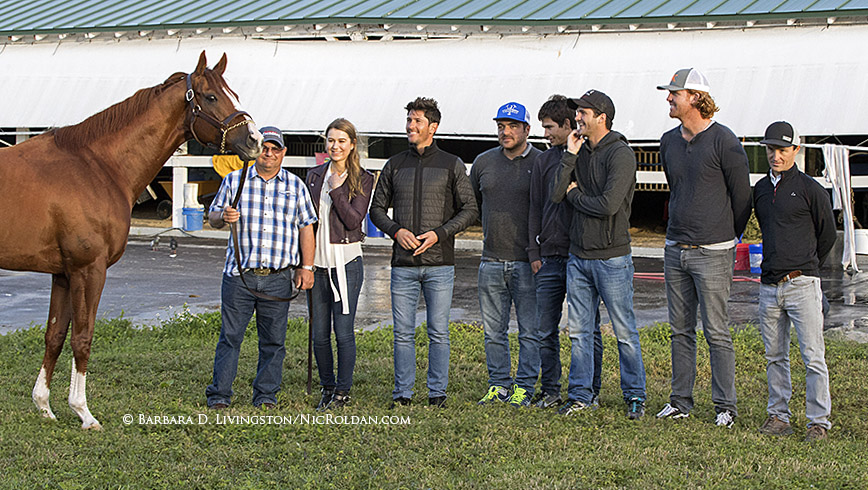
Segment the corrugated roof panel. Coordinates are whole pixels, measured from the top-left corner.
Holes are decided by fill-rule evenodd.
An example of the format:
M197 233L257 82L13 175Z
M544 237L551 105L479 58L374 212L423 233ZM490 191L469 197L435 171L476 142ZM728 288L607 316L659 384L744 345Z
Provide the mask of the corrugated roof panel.
M517 8L524 2L498 2L477 13L474 17L479 18L481 22L489 18L499 20L522 20L522 16L520 12L517 12Z
M39 12L44 7L52 7L53 1L51 0L39 0L32 2L10 2L0 5L0 25L13 25L13 19L18 15L24 13L26 19L26 14L30 12Z
M406 19L406 12L401 9L408 4L413 2L413 0L392 0L384 2L371 2L378 4L362 14L364 17L371 18L396 19L394 20Z
M479 3L472 0L446 0L439 2L432 2L429 6L420 5L417 10L405 12L411 17L416 17L426 19L438 19L447 17L454 18L455 12L468 4Z
M605 3L609 0L581 0L558 16L561 19L581 19L600 8L601 4Z
M347 2L344 0L332 0L328 1L316 0L304 0L295 3L295 9L291 12L292 17L309 19L318 18L329 18L333 8ZM283 14L282 17L288 14Z
M853 9L863 9L868 8L868 1L864 0L851 0L848 2L840 4L840 8Z
M519 2L510 12L511 15L518 19L528 19L530 15L542 9L554 2L548 1L544 2Z
M15 25L28 24L22 28L29 29L39 28L50 29L53 27L51 21L47 20L55 16L64 12L69 8L74 8L77 2L68 2L63 9L58 9L56 4L40 4L27 9L23 9L11 15L8 20L10 24Z
M677 2L670 1L661 3L658 7L648 13L648 17L673 17L679 14L694 3L694 1L685 0Z
M610 1L591 13L587 18L601 18L622 17L621 13L628 9L632 6L636 4L638 0L610 0Z
M690 16L701 16L706 15L711 11L723 4L725 0L698 0L680 12L679 15ZM771 0L779 3L783 0Z
M657 8L660 4L661 0L639 0L618 15L619 18L630 18L645 17Z
M736 15L756 1L757 0L726 0L711 12L715 15ZM816 0L807 0L811 2Z
M384 15L378 15L383 5L390 3L388 0L363 0L354 3L353 5L350 5L345 9L339 12L341 16L362 17L381 17Z
M480 18L479 13L487 8L497 5L497 0L473 0L452 11L449 15L451 18L468 20Z
M323 11L319 12L318 16L323 17L342 18L355 16L355 13L361 5L364 10L368 9L373 5L384 3L384 0L380 0L373 2L365 0L338 0L324 7Z
M581 2L580 0L555 0L543 5L542 3L530 2L525 2L529 5L537 9L534 12L525 18L529 20L562 20L563 13Z
M214 22L222 22L226 23L235 22L247 22L256 20L268 14L268 9L273 7L274 3L273 0L249 0L245 2L225 2L223 6L209 12L209 21Z
M184 23L183 16L202 7L198 2L194 1L178 2L174 4L170 4L164 1L156 1L149 4L144 3L134 8L132 6L122 11L115 21L115 25L153 25L179 23Z
M773 12L781 5L786 1L784 0L757 0L757 1L742 11L743 14L755 14Z
M786 0L778 7L773 10L776 12L800 12L805 11L806 8L816 3L816 0Z

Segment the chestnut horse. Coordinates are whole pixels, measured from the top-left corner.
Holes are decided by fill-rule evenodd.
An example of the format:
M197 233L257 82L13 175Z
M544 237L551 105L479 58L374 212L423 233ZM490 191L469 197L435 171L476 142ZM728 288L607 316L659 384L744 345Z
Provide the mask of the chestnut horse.
M204 50L193 74L176 73L161 84L147 88L76 125L52 130L9 148L0 150L0 269L42 272L53 275L43 361L31 396L44 417L55 419L49 403L49 385L71 323L72 369L68 403L80 418L84 429L101 427L87 407L85 385L97 309L105 281L107 268L119 260L125 250L133 203L180 144L192 137L209 146L228 147L244 159L255 159L261 151L261 137L247 113L237 109L237 97L222 77L226 64L225 54L213 69L207 69Z

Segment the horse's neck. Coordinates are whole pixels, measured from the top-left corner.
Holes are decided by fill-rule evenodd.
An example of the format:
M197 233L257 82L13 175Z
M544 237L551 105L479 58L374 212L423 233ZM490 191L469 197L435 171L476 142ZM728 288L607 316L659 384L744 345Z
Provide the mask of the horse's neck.
M172 87L154 98L146 111L137 117L136 121L114 136L108 136L112 140L104 147L113 149L108 151L108 164L116 176L117 184L125 188L131 205L151 181L174 152L185 141L184 123L186 104L183 96L184 90Z

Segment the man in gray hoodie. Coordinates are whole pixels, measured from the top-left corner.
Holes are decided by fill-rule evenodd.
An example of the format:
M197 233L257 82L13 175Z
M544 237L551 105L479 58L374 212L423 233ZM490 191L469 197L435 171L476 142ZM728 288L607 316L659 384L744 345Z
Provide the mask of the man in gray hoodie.
M592 383L594 370L593 353L595 319L601 298L606 305L618 343L622 391L629 419L640 419L645 413L645 373L633 307L633 267L630 243L629 226L630 209L636 181L636 157L624 136L611 129L616 108L607 94L590 89L580 98L570 100L570 106L576 109L577 130L570 134L552 195L552 201L559 202L565 198L574 210L570 231L570 256L567 268L567 285L569 309L568 319L571 341L571 362L569 376L568 401L558 412L570 415L592 407L593 392Z

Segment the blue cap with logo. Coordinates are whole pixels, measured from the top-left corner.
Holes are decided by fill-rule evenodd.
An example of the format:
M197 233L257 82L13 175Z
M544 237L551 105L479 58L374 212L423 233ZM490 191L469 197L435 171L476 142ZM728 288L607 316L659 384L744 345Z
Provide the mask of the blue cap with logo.
M272 126L268 126L260 128L260 132L263 137L263 142L270 142L276 145L281 150L285 147L282 133L280 129L276 127Z
M526 124L530 125L530 118L525 106L516 102L509 102L499 107L497 114L493 119L498 120L508 119L526 123Z

